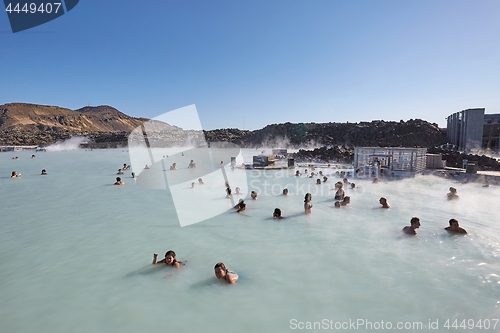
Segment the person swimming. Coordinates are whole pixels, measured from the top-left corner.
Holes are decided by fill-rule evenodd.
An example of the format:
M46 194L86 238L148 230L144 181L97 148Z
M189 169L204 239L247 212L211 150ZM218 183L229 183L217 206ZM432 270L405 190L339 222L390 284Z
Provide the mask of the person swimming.
M390 208L390 205L388 203L386 198L385 197L381 197L379 200L379 203L383 206L380 208Z
M463 234L467 234L466 230L460 227L458 221L455 219L450 219L449 222L449 227L447 227L443 228L449 232L451 232Z
M459 195L458 197L456 188L452 187L450 187L449 190L450 191L447 195L447 199L450 200L459 199Z
M342 202L340 202L340 205L343 206L348 206L346 205L350 204L350 198L349 196L345 196Z
M411 226L406 226L401 230L405 233L409 235L416 235L416 233L415 229L419 228L421 224L419 218L415 217L412 217L410 221Z
M289 192L287 188L284 188L282 192L284 196L285 195L288 195Z
M22 175L20 173L19 175L16 171L12 171L11 178L18 178Z
M345 193L345 192L342 187L344 187L343 186L342 182L338 181L335 185L335 189L337 189L334 199L334 200L338 200L340 201L344 199Z
M257 196L258 196L256 192L255 191L251 191L251 197L253 200L257 200Z
M114 185L125 185L125 182L122 181L120 177L116 177L116 183L115 181Z
M295 176L298 176L296 177L301 176L301 174L299 170L297 170L295 174Z
M191 160L188 166L188 168L196 168L196 165L193 160Z
M231 191L232 193L230 186L227 186L226 189L226 194L227 192L226 198L230 198L231 196Z
M174 163L170 166L170 170L177 170L177 167L176 163Z
M149 169L149 166L146 164L144 168L145 169Z
M339 201L335 201L334 206L336 208L340 208L341 206L341 202Z
M202 184L203 186L204 183L202 179L203 178L198 178L199 185L200 184Z
M242 194L241 191L242 190L238 187L235 188L236 194Z
M317 179L316 183L317 185L321 185L321 179Z
M117 175L121 175L125 173L122 172L122 169L118 169Z
M195 182L192 182L191 187L191 188L195 188Z
M325 176L323 176L323 182L327 182L328 178Z
M158 254L154 253L153 257L153 261L152 264L158 264L165 263L165 264L176 268L180 268L181 266L181 262L180 262L175 259L176 255L174 251L170 250L165 253L165 258L159 261L157 261Z
M236 210L237 208L237 212L239 213L245 210L246 208L246 204L243 199L239 199L238 205L237 203L234 207Z
M47 175L47 171L44 169L42 169L41 174L42 175Z
M235 272L229 271L222 262L219 262L215 265L214 270L217 279L224 279L227 283L232 284L233 284L237 281L239 277L238 276Z
M313 208L312 201L312 197L311 193L306 193L305 197L304 198L304 206L305 214L311 214L312 212L312 206Z
M274 212L273 213L273 218L276 219L281 219L283 218L281 214L281 210L279 208L275 208Z

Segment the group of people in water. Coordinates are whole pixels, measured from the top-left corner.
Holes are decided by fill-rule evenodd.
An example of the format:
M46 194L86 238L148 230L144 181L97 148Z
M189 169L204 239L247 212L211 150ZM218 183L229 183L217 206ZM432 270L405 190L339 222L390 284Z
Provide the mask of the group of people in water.
M349 172L338 171L334 174L343 178L343 180L336 182L332 190L336 191L334 197L334 208L340 208L350 205L351 200L350 196L347 196L343 186L348 185L351 189L355 189L355 184L350 182L347 177L351 176ZM414 216L410 221L410 226L406 226L401 230L405 233L411 235L416 235L416 231L420 226L420 219ZM328 181L328 177L321 171L314 173L314 166L310 174L306 168L304 173L308 178L323 177L316 180L316 184L320 185ZM466 234L465 229L461 228L455 218L449 221L450 226L446 227L445 230L457 233ZM312 214L312 193L306 193L304 199L304 211L306 215ZM238 202L234 207L236 212L241 213L246 210L246 204L243 198L240 198ZM447 200L454 200L459 198L456 188L450 187L447 196ZM391 207L385 197L381 197L379 201L381 208L388 209ZM275 208L272 216L275 219L283 219L281 208ZM225 184L226 190L226 198L232 198L233 193L227 180ZM123 185L126 183L118 176L114 185ZM251 191L251 200L258 200L258 195L256 191ZM196 165L192 159L187 167L190 168L196 168ZM174 162L169 170L176 170L178 166ZM122 170L127 170L131 168L125 164L123 168L119 170L119 175ZM288 188L283 188L283 195L288 195ZM297 169L295 176L299 177L303 174ZM236 186L236 194L242 194L240 188ZM204 185L202 178L198 178L198 184ZM195 182L192 182L191 187L195 188ZM164 258L161 262L166 262ZM174 259L175 261L175 252Z
M239 276L235 272L228 270L222 262L218 262L214 268L214 272L217 279L223 280L230 284L234 284L238 280ZM159 261L158 260L158 254L156 253L153 254L153 260L152 264L163 264L180 269L183 264L182 262L176 260L176 253L172 250L170 250L165 253L165 258Z
M402 230L405 234L412 235L416 235L416 231L420 226L420 219L417 217L412 217L410 221L410 226L405 226ZM451 233L466 234L467 234L466 230L460 227L458 222L459 221L453 218L449 220L449 226L443 229Z
M350 204L350 197L348 196L343 188L344 184L350 185L352 190L356 187L354 183L350 183L345 176L342 181L336 182L333 190L336 190L334 198L334 207L339 208ZM405 234L416 235L416 231L414 231L420 227L420 219L416 217L413 217L410 222L410 226L405 226L402 230ZM448 232L454 233L467 234L466 230L460 227L456 219L450 219L448 227L444 228ZM304 199L304 211L306 215L312 214L312 193L306 193ZM243 199L239 199L239 202L234 207L239 214L246 209L246 204ZM448 200L458 199L457 190L451 186L447 195ZM380 197L379 203L383 209L387 209L392 208L385 197ZM280 208L275 208L273 215L273 219L283 219L282 213ZM226 187L227 197L231 198L231 192L229 184L226 181ZM255 200L257 199L257 193L253 190L250 197ZM282 194L287 196L289 192L287 188L284 188ZM294 176L300 176L302 175L298 169ZM321 184L321 180L317 179L317 184ZM307 168L305 172L307 175ZM343 176L345 174L338 174ZM328 179L325 175L326 181ZM318 172L322 174L322 171Z

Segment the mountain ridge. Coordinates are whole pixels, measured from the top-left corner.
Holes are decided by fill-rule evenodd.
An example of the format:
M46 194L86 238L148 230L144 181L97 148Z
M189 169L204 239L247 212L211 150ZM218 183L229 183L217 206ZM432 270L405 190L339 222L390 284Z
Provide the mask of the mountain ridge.
M278 147L282 148L312 146L371 146L434 147L446 143L446 132L435 124L419 119L411 119L407 121L393 121L375 120L370 122L348 123L289 123L271 124L254 131L231 128L202 131L206 140L210 142L226 141L245 147ZM74 110L53 106L24 103L10 103L0 105L0 145L45 145L74 136L84 136L96 143L111 143L124 146L131 131L150 119L131 117L110 106L87 106ZM159 138L163 136L172 142L182 142L189 133L181 128L157 121L152 127Z

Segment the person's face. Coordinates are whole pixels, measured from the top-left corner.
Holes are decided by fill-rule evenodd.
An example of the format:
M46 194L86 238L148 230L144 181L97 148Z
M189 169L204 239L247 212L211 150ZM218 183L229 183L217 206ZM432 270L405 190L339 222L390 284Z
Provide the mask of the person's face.
M452 222L450 226L451 226L451 228L455 229L459 228L459 223L457 222Z
M414 223L413 222L412 226L415 230L416 229L420 227L420 222L418 221Z
M383 205L385 204L386 200L385 200L381 198L380 200L379 198L379 203Z
M169 254L169 255L165 257L165 260L167 264L172 264L174 262L174 258L173 256Z
M218 267L214 269L216 277L219 279L221 279L225 277L226 273L224 269L221 268L223 267Z

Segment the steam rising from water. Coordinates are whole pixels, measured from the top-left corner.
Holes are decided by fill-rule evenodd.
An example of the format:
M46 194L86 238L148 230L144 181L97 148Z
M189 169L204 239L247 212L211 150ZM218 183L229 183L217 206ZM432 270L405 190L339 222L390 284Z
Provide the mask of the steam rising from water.
M68 139L63 141L58 141L55 143L44 148L48 151L58 151L73 150L80 149L80 144L87 143L88 139L85 137L72 137Z

